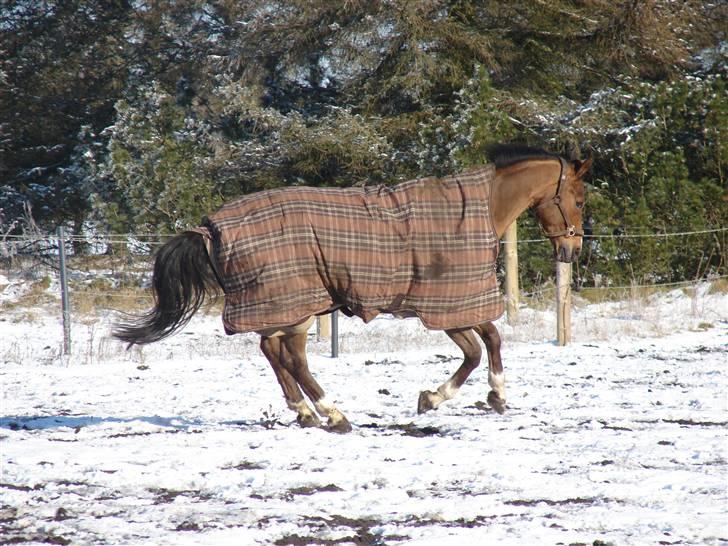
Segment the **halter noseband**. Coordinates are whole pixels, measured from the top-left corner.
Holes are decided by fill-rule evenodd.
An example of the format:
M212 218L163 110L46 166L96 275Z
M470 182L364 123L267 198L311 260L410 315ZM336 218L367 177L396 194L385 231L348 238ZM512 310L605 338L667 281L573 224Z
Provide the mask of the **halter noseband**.
M542 228L548 238L562 236L568 238L576 236L583 236L585 232L576 229L574 224L569 221L567 214L561 204L562 191L565 186L567 175L566 161L561 156L559 159L561 168L555 196L549 200L541 203L535 207L538 209L552 204L557 207L565 223L565 229L560 231L552 232L547 232Z

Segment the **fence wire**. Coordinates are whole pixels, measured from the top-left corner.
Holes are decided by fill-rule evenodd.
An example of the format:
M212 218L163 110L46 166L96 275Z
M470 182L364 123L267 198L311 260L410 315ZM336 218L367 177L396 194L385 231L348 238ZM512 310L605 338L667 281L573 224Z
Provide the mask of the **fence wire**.
M167 234L153 234L128 233L124 234L86 235L67 235L64 240L68 243L78 243L84 245L157 245L162 244L175 235ZM617 240L635 238L662 238L728 232L728 227L720 227L689 231L668 231L644 233L638 233L639 229L620 227L620 232L611 234L587 234L584 239L613 239ZM14 244L18 245L38 243L42 241L53 241L58 245L58 236L52 234L35 236L31 235L9 235L0 236L0 248ZM519 239L517 243L522 244L538 243L548 241L547 237L528 239Z
M129 233L125 234L69 235L63 238L66 245L72 281L91 283L96 279L105 279L124 276L148 274L149 258L153 255L154 249L170 239L173 235L154 233ZM58 261L59 235L37 233L14 235L7 234L0 236L0 269L10 273L29 273L33 278L49 274L57 275L59 271ZM609 239L618 240L642 238L661 238L712 234L728 232L728 227L715 227L699 230L650 233L630 233L630 228L622 228L624 232L616 234L592 234L584 239ZM701 282L727 278L727 275L714 275L675 282L624 285L618 286L581 286L576 289L614 291L627 290L635 288L691 286ZM149 296L126 294L104 290L96 291L88 287L83 290L90 296L115 300L149 299ZM517 244L539 244L549 240L544 237L531 239L519 239ZM525 297L546 292L551 288L547 285L530 292L520 292Z
M154 299L150 291L144 288L150 276L149 262L155 248L170 239L172 235L158 234L128 234L72 235L62 238L57 235L36 233L20 235L0 235L0 273L5 269L10 272L11 280L0 274L0 292L4 291L3 283L14 282L14 274L21 274L21 278L42 280L41 286L46 290L50 284L47 279L51 276L56 279L70 278L70 287L62 283L61 296L68 303L70 295L71 305L63 307L64 354L69 354L71 345L71 312L84 314L90 311L109 310L124 313L131 311L136 312L151 305ZM572 290L605 291L618 294L639 289L654 289L696 286L702 282L726 279L728 275L708 275L703 277L676 282L643 284L633 283L622 286L582 286L575 282ZM662 238L713 234L727 232L728 228L721 227L692 231L651 233L623 233L591 235L588 239ZM541 298L556 291L556 287L546 282L533 291L518 290L518 298ZM66 268L61 272L60 248L67 250ZM332 331L332 356L338 355L338 338ZM521 244L542 243L549 240L544 238L519 240ZM569 319L560 317L557 322L566 320L568 329ZM45 294L46 298L53 298L54 294Z

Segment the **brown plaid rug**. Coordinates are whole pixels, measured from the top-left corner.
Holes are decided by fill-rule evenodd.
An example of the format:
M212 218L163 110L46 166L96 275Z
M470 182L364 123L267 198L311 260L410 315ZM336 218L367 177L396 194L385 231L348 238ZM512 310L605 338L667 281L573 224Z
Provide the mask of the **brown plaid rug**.
M503 312L503 304L494 269L499 246L490 217L490 192L496 169L490 164L453 176L412 180L393 186L338 188L290 187L249 194L223 206L193 231L203 234L225 293L223 321L227 333L239 333L289 325L338 306L368 322L380 313L419 317L430 330L466 327L497 319Z

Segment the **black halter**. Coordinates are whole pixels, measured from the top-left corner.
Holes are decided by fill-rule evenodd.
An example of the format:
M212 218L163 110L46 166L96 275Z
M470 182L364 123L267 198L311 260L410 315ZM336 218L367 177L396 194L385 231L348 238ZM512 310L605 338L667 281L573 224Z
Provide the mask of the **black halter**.
M557 185L557 190L554 197L541 203L536 206L537 209L551 205L555 205L558 209L565 223L565 230L552 232L543 231L548 238L562 236L568 238L576 236L583 236L584 232L575 228L574 224L570 222L568 217L561 203L562 196L562 192L566 184L567 174L567 169L566 162L562 157L558 157L561 169L559 179Z

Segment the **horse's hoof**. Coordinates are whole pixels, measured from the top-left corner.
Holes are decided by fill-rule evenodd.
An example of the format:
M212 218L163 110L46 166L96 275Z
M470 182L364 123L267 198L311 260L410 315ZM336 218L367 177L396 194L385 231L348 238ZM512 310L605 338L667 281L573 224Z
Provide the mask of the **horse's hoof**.
M297 417L297 421L299 425L303 428L309 428L320 427L321 423L318 417L315 414L311 413L309 414L299 414Z
M430 410L437 408L435 401L438 394L430 391L422 391L419 396L418 401L418 414L422 414Z
M490 391L487 398L487 401L491 408L499 414L503 414L506 409L506 404L504 400L494 391Z
M352 427L348 420L344 417L343 417L335 423L329 422L328 426L326 427L328 431L336 433L348 433L352 431Z

